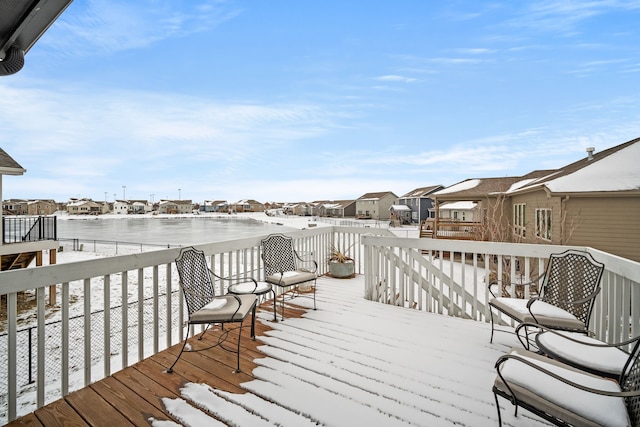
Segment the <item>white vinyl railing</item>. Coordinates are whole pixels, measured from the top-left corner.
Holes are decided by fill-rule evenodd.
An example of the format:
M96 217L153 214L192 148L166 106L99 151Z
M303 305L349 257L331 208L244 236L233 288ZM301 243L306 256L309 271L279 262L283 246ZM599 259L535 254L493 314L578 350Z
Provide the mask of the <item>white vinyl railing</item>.
M520 293L523 297L529 297L532 292L527 285L518 290L517 283L524 283L543 273L545 264L550 254L570 249L579 249L587 251L598 261L604 263L605 270L589 326L597 338L610 342L623 341L640 334L640 263L632 261L590 248L470 241L363 236L367 263L365 274L365 297L371 300L433 312L483 321L490 320L488 283L491 278L513 295ZM510 323L509 319L502 319L503 323Z
M183 323L186 317L174 262L180 248L167 249L79 262L0 272L0 290L6 297L6 319L0 332L0 421L7 422L162 350L184 339ZM488 314L485 278L494 273L499 277L529 276L542 268L542 260L564 248L555 246L397 238L388 229L326 226L286 233L295 239L295 247L301 253L312 255L318 262L320 275L326 273L329 247L333 244L349 249L349 255L356 260L356 273L365 275L364 298L428 311L486 321ZM640 264L587 248L607 268L591 324L597 336L622 337L640 333ZM260 249L262 236L195 246L205 252L215 273L221 276L263 278ZM55 307L46 306L45 292L54 284L59 296ZM36 294L35 307L23 308L19 303L24 292ZM498 271L494 272L486 259L494 259ZM219 282L217 292L225 292Z

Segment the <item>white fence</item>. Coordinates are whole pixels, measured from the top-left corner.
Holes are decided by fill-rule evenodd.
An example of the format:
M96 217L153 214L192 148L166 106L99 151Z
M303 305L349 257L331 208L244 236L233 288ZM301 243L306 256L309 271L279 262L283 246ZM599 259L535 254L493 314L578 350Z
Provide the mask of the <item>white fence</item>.
M0 286L6 297L6 317L4 335L0 336L0 421L7 422L181 341L184 337L183 323L185 315L173 260L179 255L179 247L87 261L0 272ZM319 265L319 274L326 273L329 246L337 243L356 259L356 272L365 275L364 296L370 299L434 312L486 321L488 314L485 278L491 274L491 268L484 261L492 257L497 260L498 276L502 277L503 265L510 269L510 278L520 274L529 275L542 268L540 261L565 248L551 246L398 238L385 229L350 227L317 227L290 233L299 252L313 255ZM612 338L636 335L640 332L640 264L597 251L587 249L607 267L591 326L598 336ZM220 276L249 276L259 279L263 277L259 237L196 246L208 255L212 269ZM35 293L34 321L29 321L18 303L22 292ZM25 356L21 330L34 326L32 337L33 356ZM56 308L45 305L45 292L54 283L60 296ZM19 380L26 358L33 361L33 383ZM53 321L60 333L53 336L48 329ZM523 260L518 263L501 262L517 258Z
M518 282L524 283L541 274L549 255L573 248L587 251L598 261L605 264L605 271L601 283L602 289L597 298L589 327L598 338L610 342L623 341L640 334L640 263L621 258L595 249L557 246L467 241L362 236L368 262L365 272L365 295L367 299L433 312L483 321L490 320L488 278L494 278L500 286L505 278L515 278L505 285L510 295L515 295ZM527 298L531 292L527 286L523 286L522 295Z

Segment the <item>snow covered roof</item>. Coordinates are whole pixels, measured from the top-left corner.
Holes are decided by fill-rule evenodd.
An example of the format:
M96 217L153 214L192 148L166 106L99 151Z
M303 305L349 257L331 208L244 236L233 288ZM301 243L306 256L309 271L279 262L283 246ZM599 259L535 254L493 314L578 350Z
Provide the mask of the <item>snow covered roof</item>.
M431 186L418 188L411 191L403 195L402 198L409 198L424 197L434 192L439 189L443 188L443 186L441 185L434 185L436 186Z
M457 192L471 189L477 187L481 183L481 179L468 179L463 181L446 188L442 189L435 193L436 195L440 195L444 194Z
M509 193L531 190L544 187L553 193L582 193L636 191L640 189L640 138L628 142L593 155L592 159L586 158L561 168L558 172L531 182L527 185L516 188L510 189Z
M477 205L477 203L470 201L457 201L459 202L454 202L444 203L440 205L439 210L473 210Z
M410 207L406 205L401 204L399 205L391 205L389 209L389 210L396 211L411 211L411 209Z

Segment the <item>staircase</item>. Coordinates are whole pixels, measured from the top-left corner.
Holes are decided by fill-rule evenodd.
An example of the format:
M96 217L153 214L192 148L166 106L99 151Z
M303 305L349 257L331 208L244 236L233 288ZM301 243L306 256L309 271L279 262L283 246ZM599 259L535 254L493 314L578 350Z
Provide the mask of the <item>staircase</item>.
M36 257L37 252L28 252L24 253L14 254L9 254L0 256L0 271L19 269L28 267L31 263Z
M420 230L419 237L422 238L433 238L434 226L434 221L432 220L425 220L420 223Z

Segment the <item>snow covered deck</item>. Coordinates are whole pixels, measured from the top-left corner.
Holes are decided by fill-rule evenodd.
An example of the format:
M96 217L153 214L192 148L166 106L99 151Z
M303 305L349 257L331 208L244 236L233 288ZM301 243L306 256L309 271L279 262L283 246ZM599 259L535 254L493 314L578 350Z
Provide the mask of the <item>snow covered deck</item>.
M241 366L244 373L232 374L235 356L219 349L183 354L172 375L163 372L179 351L179 344L52 403L10 424L58 425L72 423L102 425L150 424L159 426L176 425L239 425L243 426L362 425L372 426L421 425L496 426L497 416L491 387L495 377L494 362L518 341L509 334L497 334L493 344L489 343L490 328L488 324L368 301L364 299L364 277L347 280L322 277L318 280L318 310L291 308L284 322L273 323L269 304L263 305L255 341L249 340L249 327L244 330ZM516 419L510 404L502 399L504 425L535 426L547 424L522 409ZM309 307L310 300L298 297L293 303Z

